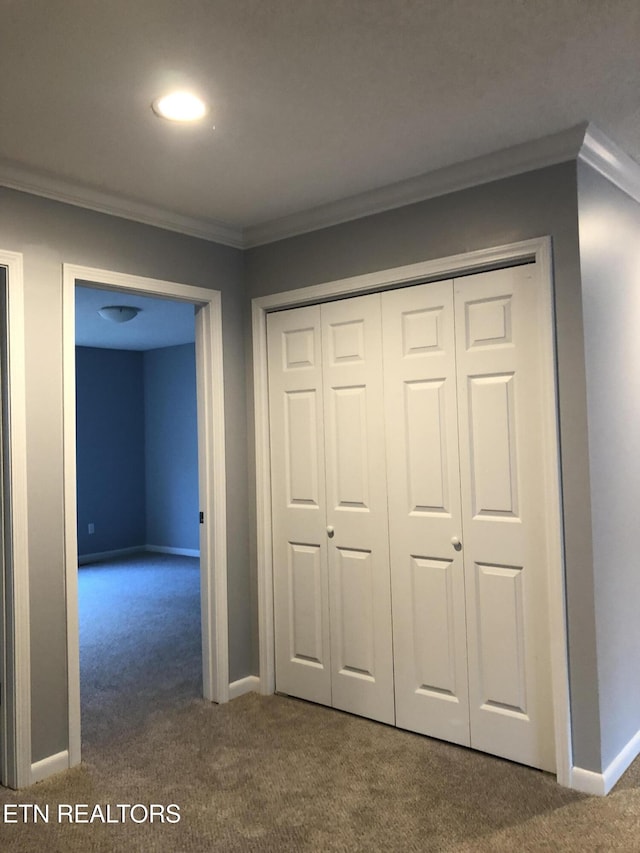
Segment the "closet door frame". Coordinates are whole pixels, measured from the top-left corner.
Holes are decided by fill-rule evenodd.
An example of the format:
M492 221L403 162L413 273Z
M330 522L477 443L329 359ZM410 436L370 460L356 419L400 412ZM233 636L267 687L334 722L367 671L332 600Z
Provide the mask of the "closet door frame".
M548 560L549 632L550 638L557 779L559 784L570 786L572 761L570 700L569 693L560 472L552 262L550 236L534 239L418 263L260 297L252 300L253 365L255 422L257 532L257 560L260 684L261 694L272 694L275 689L275 651L274 646L271 494L266 319L269 312L430 281L436 281L461 275L525 263L534 263L541 310L546 321L540 324L540 345L543 356L544 436L544 457L542 461L547 499L545 505Z

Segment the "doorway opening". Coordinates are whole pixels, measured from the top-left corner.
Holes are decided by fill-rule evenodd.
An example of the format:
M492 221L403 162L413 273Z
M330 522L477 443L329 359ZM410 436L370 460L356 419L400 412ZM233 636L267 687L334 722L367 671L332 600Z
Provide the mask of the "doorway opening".
M134 609L144 601L152 608L166 605L167 577L180 583L174 594L192 609L199 585L201 625L201 693L204 698L220 703L228 700L228 669L224 426L220 292L91 268L64 265L64 404L65 527L69 684L69 767L81 759L79 591L86 603L97 597L103 607L106 599L100 586L108 576L115 602L119 593L112 586L117 574L129 587L129 618L121 611L122 626L135 619ZM196 413L197 429L191 423L192 448L187 448L192 462L191 488L173 479L173 490L187 489L182 496L171 493L172 483L166 483L164 506L157 478L163 475L156 462L163 452L164 435L149 437L156 454L133 447L129 436L122 436L120 454L110 465L126 469L124 490L136 495L136 509L119 519L110 513L114 495L87 492L87 459L96 436L88 436L80 420L88 413L90 423L92 403L108 390L92 384L90 366L110 359L96 347L76 351L76 306L86 299L99 301L102 306L133 305L147 310L191 312L194 342L183 344L166 337L155 351L146 361L143 354L112 350L110 360L128 363L115 365L120 380L104 378L112 393L126 398L116 405L124 412L136 387L147 374L147 392L137 404L138 418L128 418L129 427L144 439L145 406L152 422L164 412L165 426L171 424L160 389L169 377L180 385L180 374L195 366L195 399L189 402ZM93 619L85 612L81 624L92 634L94 647L99 640L99 619ZM174 529L170 536L182 536L182 545L167 544L167 525L186 523L181 534ZM135 545L122 545L127 536L159 539L136 544L147 546L143 552ZM170 514L176 500L187 502L182 520ZM101 558L117 561L110 576L98 567ZM178 324L175 312L161 323L175 332ZM93 566L83 576L79 589L78 562ZM183 574L173 571L175 561L187 561ZM161 626L155 637L160 646L167 641ZM117 494L115 472L110 471L111 489ZM107 524L87 515L99 511ZM152 677L148 666L139 661L146 678ZM105 327L109 323L96 315L94 321ZM144 617L157 622L159 612L149 614ZM131 561L130 547L138 554L132 566ZM104 430L106 425L93 423L93 430ZM135 672L128 668L128 675L135 680ZM135 642L127 650L135 655ZM198 554L199 570L193 570Z
M95 746L143 723L150 714L202 696L202 682L197 413L194 305L131 293L119 295L118 300L134 317L122 323L122 310L115 313L102 309L114 296L94 287L76 284L76 441L78 580L80 636L81 699L84 746Z

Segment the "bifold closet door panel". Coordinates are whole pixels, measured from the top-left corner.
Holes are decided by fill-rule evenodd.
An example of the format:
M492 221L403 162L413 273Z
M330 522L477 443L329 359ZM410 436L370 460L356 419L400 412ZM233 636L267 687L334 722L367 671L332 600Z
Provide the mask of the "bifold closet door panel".
M443 281L382 293L385 394L396 707L397 726L465 745L470 744L467 674L464 574L462 554L457 540L462 540L458 446L453 281Z
M311 306L268 315L267 322L272 492L274 605L276 672L276 690L326 705L331 705L331 675L325 486L324 441L320 307Z
M393 661L388 536L388 516L385 451L380 295L374 294L321 305L324 394L325 443L332 672L332 703L334 707L388 723L394 723Z
M530 265L456 278L454 287L461 482L463 517L471 744L475 748L551 771L555 769L548 626L546 533L541 509L544 503L541 376L540 325L543 321Z

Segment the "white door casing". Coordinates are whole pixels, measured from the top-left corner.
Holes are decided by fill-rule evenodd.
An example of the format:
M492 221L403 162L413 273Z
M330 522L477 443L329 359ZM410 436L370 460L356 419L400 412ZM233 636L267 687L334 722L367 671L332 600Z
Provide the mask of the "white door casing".
M6 383L3 390L5 411L4 433L5 493L5 534L4 597L4 631L2 703L1 714L3 730L2 784L16 789L31 783L31 689L28 525L25 346L23 257L21 253L0 250L0 263L6 272L3 313L5 341L5 371L2 381Z
M89 267L63 264L64 511L65 515L65 538L69 747L59 761L31 768L31 781L37 781L49 774L79 763L81 758L79 644L77 571L75 390L75 280L92 283L107 290L137 291L147 295L189 302L200 307L196 316L196 366L198 397L199 486L200 497L208 502L201 505L207 530L201 532L201 593L203 649L203 696L218 703L229 701L226 490L221 295L219 291Z

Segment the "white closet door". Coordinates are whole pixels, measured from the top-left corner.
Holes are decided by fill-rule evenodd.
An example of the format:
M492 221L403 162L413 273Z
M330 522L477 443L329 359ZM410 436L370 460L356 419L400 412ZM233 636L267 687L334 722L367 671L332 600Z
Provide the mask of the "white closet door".
M313 306L267 315L273 520L274 604L276 667L276 690L323 704L331 704L331 689L325 488L320 307Z
M388 516L384 432L380 296L375 294L321 305L322 318L327 509L329 556L332 677L332 706L388 723L394 723L393 664L388 535Z
M467 675L464 577L462 551L451 540L462 539L457 421L453 282L443 281L382 293L384 364L393 609L396 716L398 726L465 745L470 744Z
M523 266L459 278L454 283L456 325L459 423L469 674L471 746L547 770L554 770L554 756L546 573L547 565L542 507L545 498L542 475L542 410L538 329L542 320L529 266Z

